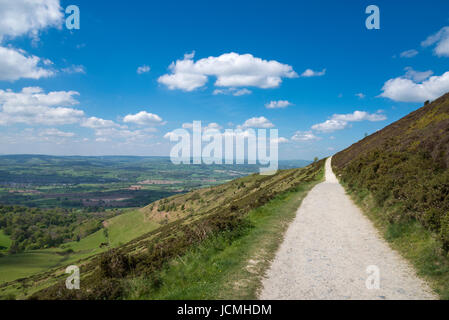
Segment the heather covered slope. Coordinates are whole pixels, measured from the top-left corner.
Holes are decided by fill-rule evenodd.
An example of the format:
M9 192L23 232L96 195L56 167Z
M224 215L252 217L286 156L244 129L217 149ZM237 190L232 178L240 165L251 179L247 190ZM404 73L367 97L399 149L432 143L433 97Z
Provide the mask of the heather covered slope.
M337 168L343 168L356 158L376 149L382 149L389 152L394 151L401 151L420 152L425 153L430 156L435 164L443 168L449 167L449 92L447 94L415 111L410 114L379 131L354 144L348 148L340 152L333 157L333 165Z
M445 248L449 250L449 93L415 111L398 121L353 145L347 149L335 155L333 164L337 172L349 187L363 187L371 192L379 206L387 205L396 207L389 218L393 220L412 218L416 219L430 230L438 234L443 242Z
M449 93L411 113L405 117L335 155L332 162L334 170L347 190L381 228L394 247L412 260L420 273L435 283L434 287L442 297L449 298L449 261L448 257L449 243Z

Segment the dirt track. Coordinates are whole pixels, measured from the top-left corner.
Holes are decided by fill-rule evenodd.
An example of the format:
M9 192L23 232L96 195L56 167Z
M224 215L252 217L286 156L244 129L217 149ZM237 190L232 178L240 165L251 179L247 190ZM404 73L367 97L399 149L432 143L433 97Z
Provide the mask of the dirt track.
M286 234L285 238L263 283L263 289L260 295L260 299L438 299L425 282L418 278L409 264L388 246L371 223L353 203L337 180L331 169L330 158L326 162L326 181L315 186L304 200ZM376 270L379 270L379 289L376 289Z

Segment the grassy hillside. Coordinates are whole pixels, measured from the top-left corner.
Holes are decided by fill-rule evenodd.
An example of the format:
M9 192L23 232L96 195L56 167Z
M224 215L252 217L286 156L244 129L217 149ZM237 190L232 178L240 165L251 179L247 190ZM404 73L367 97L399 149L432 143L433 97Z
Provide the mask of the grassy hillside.
M91 257L107 251L112 248L119 246L161 226L157 223L146 219L144 213L138 210L131 210L118 216L112 218L105 221L103 228L79 241L75 241L66 243L57 248L52 248L26 251L21 253L4 255L0 260L0 296L12 294L18 297L32 293L42 287L34 285L39 282L44 288L51 281L54 273L61 273L61 267L82 262L85 263ZM0 233L0 241L7 245L9 239L2 233Z
M419 273L429 279L442 297L449 298L449 262L448 258L449 242L449 93L424 106L385 128L351 146L333 157L333 167L341 181L379 227L383 229L388 240L415 264Z
M213 292L213 288L227 276L218 277L215 272L234 277L237 283L247 282L252 289L243 290L242 296L254 296L257 288L258 277L246 277L242 266L250 256L254 256L255 261L261 261L259 273L272 257L285 229L306 192L323 177L324 160L304 168L283 170L272 176L251 175L219 186L203 189L157 201L138 211L143 220L132 221L128 219L116 223L123 227L120 236L129 232L127 228L147 222L155 224L155 229L140 235L136 234L133 240L129 241L115 249L78 262L81 270L82 284L81 290L72 291L65 289L65 275L62 268L17 282L17 293L23 286L41 289L46 286L51 286L34 294L32 298L61 299L85 299L168 298L197 297L204 286L210 288L203 290L204 294ZM193 274L187 271L195 265L206 267L212 259L223 262L223 268L214 269L219 263L209 267L204 283L199 283L198 271ZM185 268L180 274L177 270L180 262ZM30 296L34 291L28 290L26 294L18 297ZM185 274L187 278L182 281L176 278ZM175 293L170 287L180 289ZM109 232L108 237L113 236L113 232ZM262 251L256 250L260 246Z

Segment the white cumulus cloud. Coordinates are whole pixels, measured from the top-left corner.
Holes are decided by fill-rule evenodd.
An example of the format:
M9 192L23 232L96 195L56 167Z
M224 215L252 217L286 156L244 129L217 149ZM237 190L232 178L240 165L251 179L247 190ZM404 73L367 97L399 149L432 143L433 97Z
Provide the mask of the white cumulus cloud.
M144 126L148 125L152 126L150 125L162 124L162 118L157 115L158 114L149 113L145 111L141 111L136 114L129 114L124 117L123 122L127 123L131 123Z
M437 56L442 57L449 57L449 26L445 26L436 33L432 35L431 35L425 40L420 44L425 47L435 45L434 52Z
M52 76L56 73L51 70L43 68L42 65L47 66L52 64L50 60L41 58L28 54L23 50L6 46L2 43L7 40L26 35L32 37L34 41L38 40L39 32L50 27L55 27L59 28L62 24L64 16L60 4L59 0L0 0L0 80L13 81L23 78L34 79L38 79Z
M78 123L84 115L84 111L75 109L68 107L78 104L79 102L73 97L80 94L75 91L59 91L44 93L42 89L38 87L26 87L20 92L14 92L11 90L0 90L0 124L5 125L17 123L51 125L58 125Z
M252 93L252 91L245 88L239 89L231 87L232 88L224 89L215 89L213 92L214 95L223 94L227 95L230 94L234 96L240 96L247 95Z
M373 114L363 111L354 111L353 113L347 114L334 114L331 118L322 123L316 124L312 126L312 129L321 132L332 132L343 129L347 128L350 124L350 122L368 121L372 122L383 121L387 119L385 115L379 112Z
M268 110L269 109L286 108L287 107L292 105L293 104L286 100L279 100L277 101L270 101L269 103L265 104L265 106Z
M383 86L381 96L397 101L404 102L423 102L427 100L433 100L448 92L449 92L449 71L439 76L428 76L432 74L431 70L424 73L417 73L411 70L408 70L406 75L388 80Z
M38 57L28 54L23 50L0 46L0 80L13 81L23 78L38 79L52 76L55 72L41 67L41 59ZM46 59L42 63L45 64Z
M85 119L81 122L81 126L93 129L111 128L116 127L121 127L120 125L111 120L106 120L101 118L95 117L91 117L86 119Z
M349 114L334 114L332 117L333 120L345 121L349 122L370 121L372 122L383 121L387 119L385 115L378 112L378 113L371 114L367 112L363 111L354 111L353 113Z
M139 66L137 69L137 73L140 74L146 73L150 71L150 67L146 65L142 65L144 66Z
M315 71L311 69L306 69L301 75L301 77L311 77L324 76L326 72L326 69L324 69L321 71Z
M284 137L280 137L276 139L276 138L271 139L271 141L276 142L278 144L288 143L290 141L286 138Z
M333 132L337 130L341 130L346 128L348 125L348 123L349 122L331 119L330 120L326 120L325 122L313 125L312 129L322 132Z
M5 37L13 38L24 35L29 35L34 38L38 37L40 31L50 27L60 28L63 22L64 15L59 0L0 0L0 42Z
M425 80L431 76L433 75L433 71L430 70L421 72L420 71L416 71L412 68L410 67L406 67L405 69L406 73L404 76L405 78L410 79L411 79L416 82L420 82Z
M76 135L72 132L65 132L55 128L51 128L43 130L42 129L39 133L39 136L44 137L59 137L66 138L73 137Z
M194 61L194 53L186 54L183 59L172 63L168 69L172 72L159 77L158 82L164 84L171 90L178 89L186 91L192 91L204 86L207 82L210 76L216 77L215 86L222 87L243 87L274 88L279 87L283 78L294 78L298 76L291 66L280 63L274 60L265 60L255 57L250 54L240 54L232 52L223 54L217 57L209 57Z
M419 53L418 51L414 49L409 49L411 50L407 50L400 53L400 57L403 58L410 58L415 57Z
M61 71L65 73L71 74L82 73L80 74L85 74L86 72L86 70L84 66L82 65L73 65L62 69Z
M319 140L322 138L320 138L315 135L310 131L297 131L291 138L291 140L296 141L308 141Z
M241 127L244 128L270 128L274 127L274 124L272 123L266 118L262 116L260 117L254 117L247 120L244 123Z

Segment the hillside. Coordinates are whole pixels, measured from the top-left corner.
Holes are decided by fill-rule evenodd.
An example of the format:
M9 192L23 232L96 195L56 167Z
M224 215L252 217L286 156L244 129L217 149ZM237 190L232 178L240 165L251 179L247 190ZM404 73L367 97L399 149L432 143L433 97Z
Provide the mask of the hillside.
M217 186L205 188L159 200L137 211L144 221L134 220L133 224L144 224L149 222L153 227L145 233L138 234L129 242L129 234L123 235L124 244L105 253L74 261L69 258L71 254L80 254L73 245L74 252L69 254L67 260L80 266L83 286L81 290L71 291L67 290L64 285L66 276L62 267L27 278L5 284L0 290L5 294L13 294L22 293L16 297L22 298L34 293L33 298L60 299L72 298L79 299L108 299L125 298L130 296L129 287L136 278L149 277L148 284L152 289L161 287L159 272L176 259L184 256L199 246L219 237L224 237L227 248L235 240L254 231L259 232L256 227L259 217L249 219L249 213L276 202L280 197L293 198L284 202L293 205L288 214L295 211L305 193L315 184L322 179L324 161L319 161L305 168L282 170L272 176L251 175ZM282 225L271 235L279 242L279 232L287 225L283 219L278 219ZM273 218L268 217L271 225L276 226L276 214L270 213ZM117 216L114 221L121 218L120 225L126 225L125 216ZM114 239L121 237L110 232L109 236ZM269 242L271 249L266 252L272 252L276 246ZM24 288L29 288L24 296ZM35 291L49 287L36 293ZM294 195L300 193L300 197Z
M447 285L449 278L449 264L447 258L449 247L449 93L432 102L425 105L396 122L356 143L335 155L332 164L341 181L359 204L365 207L377 224L383 228L386 236L403 254L408 255L418 268L419 272L438 282L437 289L444 297L449 297Z

